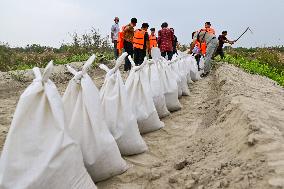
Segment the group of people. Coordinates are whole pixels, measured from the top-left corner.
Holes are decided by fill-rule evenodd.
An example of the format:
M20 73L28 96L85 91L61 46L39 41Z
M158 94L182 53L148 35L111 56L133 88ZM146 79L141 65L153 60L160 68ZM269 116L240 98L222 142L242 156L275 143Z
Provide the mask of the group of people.
M111 29L111 38L114 45L115 55L116 59L123 50L129 54L132 58L134 55L134 61L137 66L143 63L144 57L148 54L151 59L151 48L155 47L159 47L161 52L161 56L165 57L169 60L173 59L172 58L173 54L177 53L177 49L178 43L177 38L174 34L174 28L168 28L168 23L164 22L161 26L161 30L158 31L158 37L156 37L155 28L150 28L151 34L149 35L147 31L149 27L149 23L143 23L140 29L134 29L137 23L137 18L132 18L130 23L125 26L124 25L120 31L119 24L119 18L115 17L114 21L115 23ZM201 29L192 33L192 41L188 52L193 55L196 59L199 72L200 68L199 64L201 57L204 57L204 72L201 76L205 77L209 74L211 67L211 60L219 54L223 60L224 57L223 46L225 43L234 44L235 41L231 41L226 38L228 31L223 31L221 35L217 38L214 30L211 26L211 22L205 22L205 26ZM127 57L125 61L124 71L127 71L131 69L131 64Z
M205 24L204 28L199 30L192 33L192 44L191 42L189 53L194 55L196 59L198 66L198 70L200 70L200 66L199 65L200 59L202 56L205 58L204 67L204 72L201 76L206 76L209 74L211 67L211 62L216 56L220 55L223 60L224 57L223 46L225 43L234 44L235 41L231 41L226 38L228 31L223 31L221 35L220 34L217 40L216 36L215 31L211 26L211 22L205 22Z
M177 38L174 34L174 28L168 28L168 23L164 22L161 26L161 30L158 31L158 38L155 33L156 31L154 27L150 29L151 33L148 35L149 23L143 23L140 29L135 29L137 22L137 18L132 18L129 24L123 26L121 31L119 25L119 18L115 17L114 21L114 25L112 25L111 30L111 38L114 45L114 53L116 58L123 52L121 51L127 52L130 56L134 58L135 65L139 65L143 63L145 56L148 54L151 59L151 49L154 47L160 47L161 55L169 60L173 59L172 58L173 54L177 53L177 47L178 43ZM124 71L127 71L131 69L131 64L127 57L125 60Z

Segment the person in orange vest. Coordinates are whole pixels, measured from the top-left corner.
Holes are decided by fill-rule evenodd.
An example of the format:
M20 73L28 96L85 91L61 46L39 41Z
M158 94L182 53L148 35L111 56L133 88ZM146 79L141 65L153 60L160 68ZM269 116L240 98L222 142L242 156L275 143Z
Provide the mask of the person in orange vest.
M157 38L155 34L155 28L152 28L150 29L151 33L149 37L149 52L148 52L150 60L152 58L151 55L151 50L153 47L157 47Z
M200 60L202 56L204 56L203 52L202 54L202 49L201 45L199 41L197 41L196 40L195 45L192 51L192 54L195 58L197 63L198 69L199 72L200 70ZM192 35L192 39L193 39L196 32L193 32Z
M149 27L149 24L147 23L143 23L141 29L137 29L134 34L133 40L134 54L134 61L136 65L141 65L143 62L146 55L147 49L149 49L149 35L147 31Z
M124 25L121 30L118 34L117 45L117 49L119 56L121 55L124 47L124 32L123 31L125 27Z
M212 27L211 29L211 23L209 22L205 22L205 24L204 29L199 30L202 31L204 31L210 34L211 34L215 35L215 31ZM204 56L205 56L207 47L205 42L204 42L200 44L201 51L203 55Z
M125 52L127 52L132 58L133 56L133 43L134 31L134 27L135 27L137 23L137 19L136 18L132 18L130 23L124 27L123 32L123 43ZM131 68L131 64L127 56L125 59L124 71L129 71Z
M205 42L207 47L206 52L204 66L204 73L201 75L204 77L208 75L211 69L212 58L214 54L218 44L218 41L215 35L206 31L203 29L199 30L201 31L195 32L195 33L193 37L193 41L191 44L189 54L192 54L192 50L193 50L197 40L201 44Z
M207 32L215 35L215 31L212 27L211 29L211 23L209 22L205 22L205 29Z

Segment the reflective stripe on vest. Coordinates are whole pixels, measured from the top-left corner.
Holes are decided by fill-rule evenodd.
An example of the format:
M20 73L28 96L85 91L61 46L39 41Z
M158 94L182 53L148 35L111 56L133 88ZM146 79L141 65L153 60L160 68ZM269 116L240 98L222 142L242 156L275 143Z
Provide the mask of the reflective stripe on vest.
M134 33L133 42L133 46L134 48L143 49L144 45L144 37L146 32L145 30L137 29Z
M155 35L154 36L150 35L149 37L149 41L150 45L149 43L150 48L155 47L157 47L157 39Z

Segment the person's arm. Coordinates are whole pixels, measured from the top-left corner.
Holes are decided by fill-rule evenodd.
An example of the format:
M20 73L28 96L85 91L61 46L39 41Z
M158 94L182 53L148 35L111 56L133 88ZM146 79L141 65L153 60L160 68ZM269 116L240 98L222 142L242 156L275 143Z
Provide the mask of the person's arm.
M150 53L150 44L149 39L149 35L146 31L145 36L144 40L146 41L146 53L147 51L149 55Z
M114 34L114 24L111 28L111 38L112 42L114 42L114 38L113 40Z
M126 32L130 31L130 29L131 29L129 25L127 25L124 29L123 31Z
M191 44L190 45L189 54L192 54L192 50L194 49L197 39L198 38L194 38Z
M175 40L174 35L174 33L170 30L171 31L171 35L172 45L173 46Z
M158 46L160 49L161 43L161 30L159 30L158 33L158 39L157 40Z

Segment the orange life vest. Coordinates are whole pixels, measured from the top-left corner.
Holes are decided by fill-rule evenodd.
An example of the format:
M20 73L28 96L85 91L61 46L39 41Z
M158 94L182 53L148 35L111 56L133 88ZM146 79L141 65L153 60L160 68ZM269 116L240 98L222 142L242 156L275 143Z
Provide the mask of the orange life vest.
M201 39L198 39L197 41L199 44L200 49L202 54L205 55L206 53L207 46L205 41L201 43L201 44L200 46L200 41L199 40ZM202 32L203 31L208 33L216 35L215 34L215 30L212 28L206 28L202 29L198 32ZM204 36L203 38L202 42L204 40Z
M117 48L118 50L122 50L124 47L124 31L123 33L125 26L123 26L121 32L119 32L118 37L117 44Z
M200 44L200 43L201 42L197 41L196 40L195 45L197 45L197 46L200 50L200 51L204 56L206 53L206 43L204 42Z
M206 53L206 51L207 47L205 42L201 43L201 48L200 49L202 54L205 55Z
M133 42L133 46L134 48L143 49L144 47L144 37L146 32L145 30L137 29L134 33Z
M157 38L154 34L154 36L150 35L149 38L149 44L150 48L149 46L150 50L152 47L157 47Z
M206 28L206 31L211 34L214 34L215 36L215 30L212 28Z

